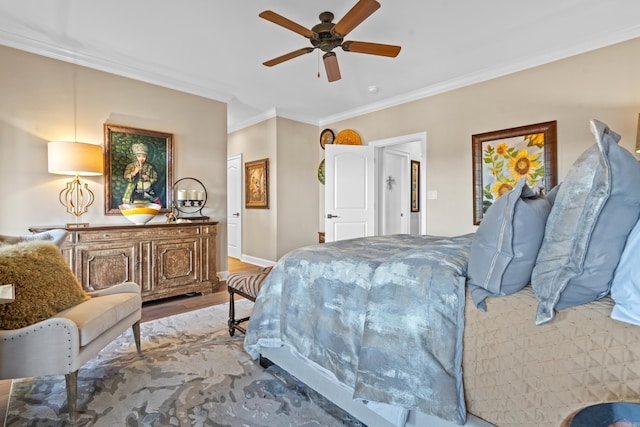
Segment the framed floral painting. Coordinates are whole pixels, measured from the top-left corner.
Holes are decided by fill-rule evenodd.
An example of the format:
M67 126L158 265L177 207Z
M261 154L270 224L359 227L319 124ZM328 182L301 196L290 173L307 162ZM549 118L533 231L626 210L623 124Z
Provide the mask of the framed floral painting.
M473 187L473 208L474 224L478 226L488 208L502 195L513 188L520 179L525 178L529 187L534 188L540 188L546 193L557 184L556 157L557 121L546 122L502 130L472 135Z
M257 161L245 162L245 208L265 209L269 209L269 159L265 158Z

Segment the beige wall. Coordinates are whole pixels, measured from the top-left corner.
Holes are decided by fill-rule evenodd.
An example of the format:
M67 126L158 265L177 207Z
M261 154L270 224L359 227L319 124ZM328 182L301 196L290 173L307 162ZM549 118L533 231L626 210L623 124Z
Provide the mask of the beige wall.
M253 258L266 261L275 261L292 249L317 242L318 188L316 175L318 163L318 127L282 118L272 118L230 134L228 138L228 156L242 153L244 163L269 157L270 165L270 209L243 209L243 257Z
M324 126L338 131L347 128L359 131L364 142L427 131L427 189L438 191L438 200L428 200L427 217L427 234L455 235L474 231L472 205L472 173L471 138L473 134L553 120L558 122L558 176L561 181L573 161L595 141L589 131L589 120L595 118L607 123L612 129L622 135L621 145L633 151L635 142L640 100L640 38L616 45L482 83Z
M277 254L277 216L278 212L277 201L278 176L275 172L278 166L277 155L277 118L272 118L228 135L228 156L242 153L243 167L244 163L267 158L269 159L270 203L270 209L244 209L244 196L243 194L242 231L242 248L243 256L249 256L264 260L275 261Z
M279 118L277 131L278 177L278 213L277 224L278 228L277 255L278 259L294 248L317 243L318 239L317 231L319 198L318 189L317 169L319 162L318 158L319 134L317 127L286 119Z
M220 222L218 249L218 271L226 271L226 143L227 135L226 104L90 69L0 46L0 164L0 191L3 201L0 205L0 234L25 234L32 225L60 225L73 220L57 200L59 192L70 178L47 173L47 143L52 140L74 140L74 91L76 94L77 140L103 145L103 124L108 123L174 133L174 180L188 176L200 179L208 190L208 201L203 213ZM88 181L97 198L82 219L93 224L130 224L121 216L104 216L104 177L89 177ZM164 215L160 215L153 222L164 222Z

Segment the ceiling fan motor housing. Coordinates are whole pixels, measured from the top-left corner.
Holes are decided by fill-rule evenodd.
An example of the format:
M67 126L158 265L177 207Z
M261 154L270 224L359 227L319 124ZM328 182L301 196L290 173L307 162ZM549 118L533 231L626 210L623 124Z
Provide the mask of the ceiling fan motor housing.
M325 52L329 52L343 43L343 37L339 37L332 32L335 25L333 22L334 14L330 12L324 12L319 15L321 23L314 26L311 30L319 36L316 38L311 38L310 41L313 46L320 49Z

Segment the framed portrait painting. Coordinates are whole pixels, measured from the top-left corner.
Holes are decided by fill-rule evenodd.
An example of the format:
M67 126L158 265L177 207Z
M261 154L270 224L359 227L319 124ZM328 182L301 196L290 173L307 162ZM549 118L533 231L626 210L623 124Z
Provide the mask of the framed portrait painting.
M104 167L105 191L105 215L120 215L118 206L124 202L129 203L140 201L151 201L162 205L161 212L169 212L172 202L173 164L172 152L173 142L173 134L122 126L113 124L104 124L105 148L105 163Z
M245 207L257 209L269 209L269 158L258 160L245 163Z
M525 178L528 186L533 189L539 188L546 193L557 184L556 157L557 125L556 121L546 122L479 134L472 135L473 187L473 208L474 224L479 225L484 214L495 201L505 193L513 188L520 179Z

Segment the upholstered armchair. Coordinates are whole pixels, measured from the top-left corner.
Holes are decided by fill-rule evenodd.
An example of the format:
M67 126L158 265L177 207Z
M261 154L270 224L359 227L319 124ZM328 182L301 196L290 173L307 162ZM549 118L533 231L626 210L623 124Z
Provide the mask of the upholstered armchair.
M65 375L69 416L73 422L76 416L78 369L127 329L132 326L137 352L140 353L140 338L141 298L139 285L132 283L124 283L99 291L83 294L83 301L38 322L21 328L0 330L0 379L10 379L51 375ZM57 230L17 240L21 242L29 240L47 240L60 244L67 232ZM5 254L6 242L15 243L11 240L0 238L0 245L5 242L0 248L0 273L7 269L5 261L10 256ZM16 288L16 300L21 290ZM7 312L0 311L1 315L10 316ZM12 302L2 306L3 309Z

